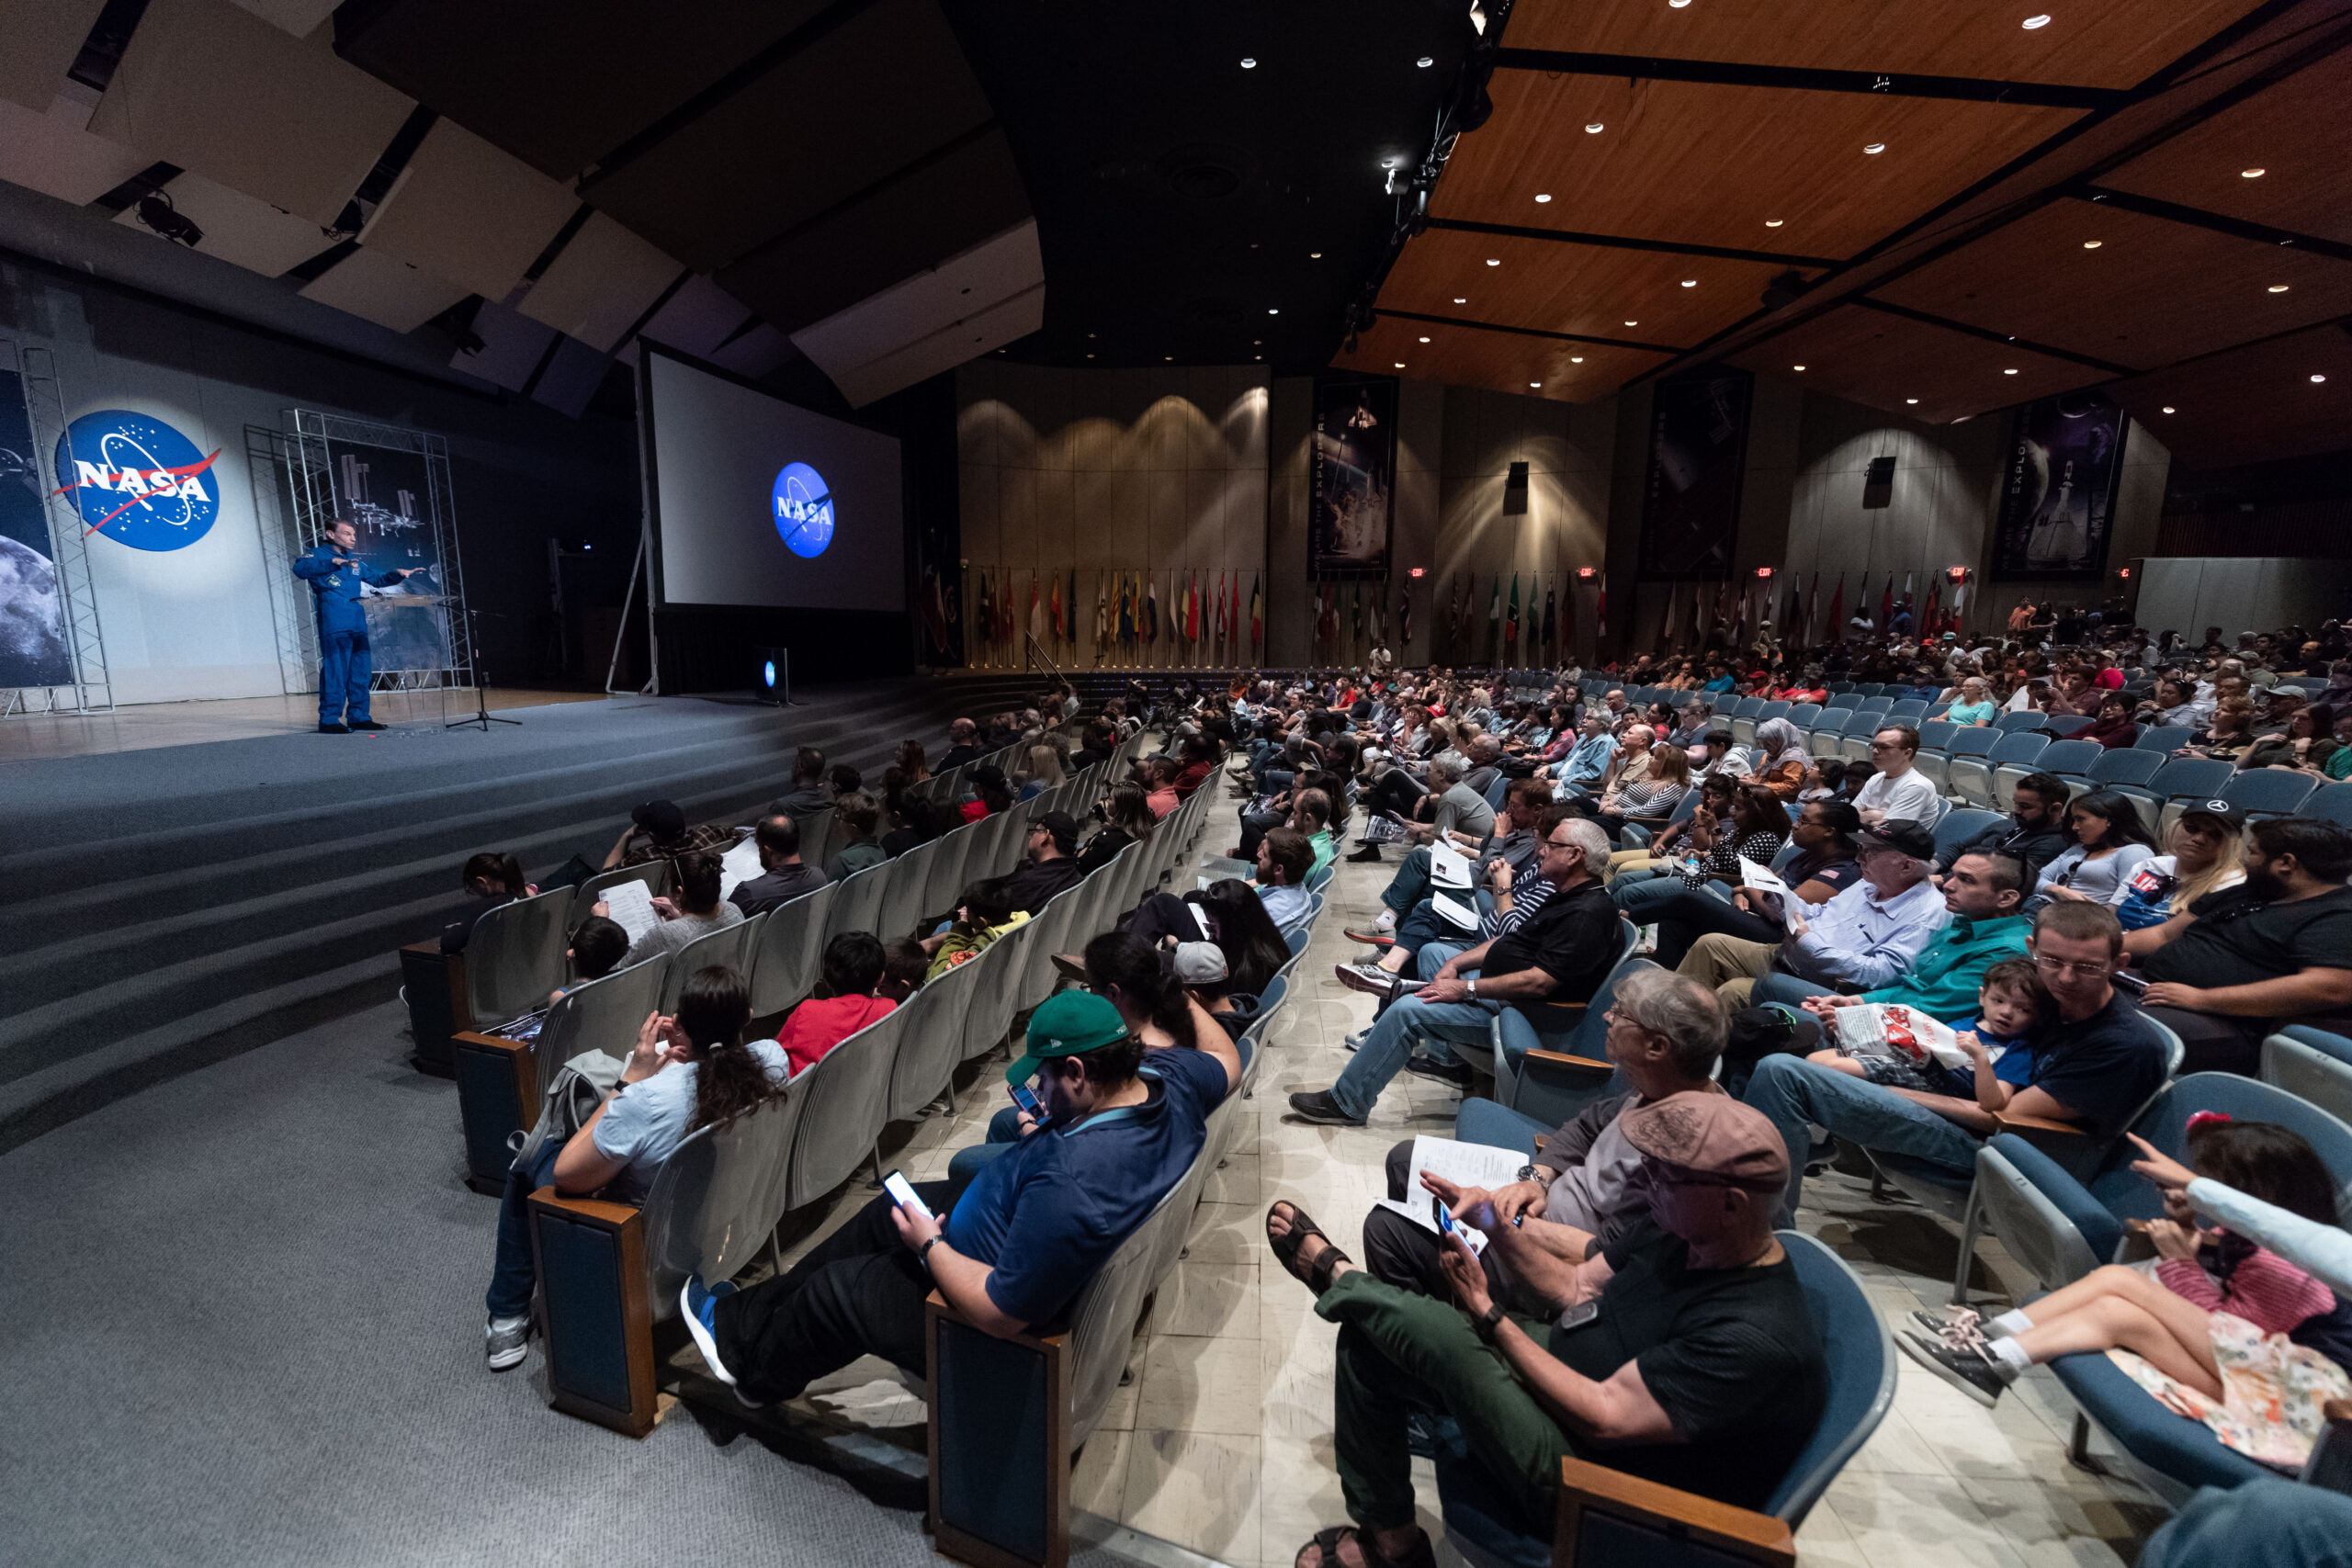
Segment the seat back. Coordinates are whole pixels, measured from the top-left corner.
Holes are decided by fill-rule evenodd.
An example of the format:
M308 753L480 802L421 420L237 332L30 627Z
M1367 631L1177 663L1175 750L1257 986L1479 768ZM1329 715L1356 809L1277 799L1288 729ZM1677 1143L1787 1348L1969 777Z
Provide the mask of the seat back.
M764 1017L783 1010L808 995L818 978L823 948L830 939L829 925L834 904L844 896L849 884L830 884L775 908L761 917L762 924L748 955L752 1016Z
M2232 1073L2200 1072L2180 1077L2166 1085L2134 1121L2131 1131L2177 1159L2184 1155L2188 1117L2200 1111L2218 1111L2236 1120L2268 1122L2290 1129L2310 1144L2335 1182L2339 1210L2352 1202L2352 1125L2284 1088ZM2086 1184L2092 1194L2109 1212L2121 1218L2154 1218L2162 1214L2161 1194L2129 1168L2139 1153L2128 1140L2119 1139Z
M2329 784L2317 789L2299 808L2298 815L2333 822L2352 829L2352 781Z
M854 874L839 884L831 885L822 929L814 947L820 955L833 936L846 931L876 931L881 906L889 886L894 862L885 862Z
M887 874L872 931L885 941L911 933L915 920L924 912L921 907L941 842L935 840L913 848L877 870Z
M2317 789L2317 781L2307 773L2268 768L2237 772L2222 788L2220 796L2245 809L2251 817L2265 818L2291 815L2298 811Z
M2150 750L2167 755L2173 750L2188 743L2195 731L2186 727L2158 726L2144 726L2140 728L2132 749Z
M1816 720L1808 736L1807 746L1812 755L1817 758L1832 758L1839 756L1843 733L1848 724L1855 716L1850 708L1826 708Z
M2062 739L2090 727L2092 720L2089 716L2078 715L2044 715L2041 727Z
M1894 700L1884 715L1884 723L1916 726L1922 721L1928 710L1928 704L1922 700L1912 698Z
M805 864L822 867L830 852L836 829L837 814L835 808L828 807L794 819L800 835L800 854Z
M2342 1120L2352 1121L2352 1039L2308 1026L2290 1026L2264 1040L2259 1074L2263 1081L2279 1087Z
M966 963L921 986L900 1004L899 1010L907 1014L899 1025L899 1046L893 1064L886 1111L887 1122L909 1121L946 1087L956 1067L961 1065L966 1015L978 973L975 963Z
M2087 780L2090 768L2109 752L2094 741L2059 740L2047 747L2028 771L2051 773L2065 779Z
M966 884L965 874L975 844L978 841L978 825L967 825L943 836L933 848L931 863L922 890L917 897L915 917L950 911Z
M814 1066L794 1078L804 1100L801 1124L792 1143L785 1207L797 1210L829 1194L854 1171L860 1160L871 1153L888 1118L888 1097L908 1012L896 1010L839 1043Z
M646 886L649 897L660 897L669 892L673 870L669 860L664 858L598 873L584 880L573 891L566 928L574 928L584 919L607 888L630 881L641 882Z
M2148 795L2164 801L2207 797L2219 794L2231 780L2234 771L2228 761L2199 758L2166 760L2144 786Z
M1763 1511L1799 1526L1827 1486L1878 1427L1892 1404L1898 1366L1891 1336L1853 1270L1828 1247L1814 1236L1787 1229L1777 1233L1794 1268L1826 1360L1827 1376L1823 1414L1810 1438L1768 1500Z
M640 1212L651 1310L657 1322L674 1314L682 1284L691 1273L711 1280L728 1279L741 1271L767 1241L786 1209L789 1154L797 1139L806 1101L805 1076L752 1111L710 1128L697 1129L680 1144L656 1177Z
M473 927L465 953L468 1002L474 1030L486 1031L545 1006L547 995L565 979L571 889L557 888L489 909Z
M2038 730L2044 728L2049 716L2041 712L2030 709L2021 711L2003 712L1996 716L1994 728L2003 733Z
M1800 703L1792 705L1781 716L1788 718L1801 729L1809 728L1820 716L1822 710L1821 705L1810 703Z
M1862 699L1850 690L1839 691L1833 687L1832 694L1824 705L1825 710L1833 709L1851 710L1855 708Z
M1933 831L1936 862L1949 869L1956 849L2000 824L2005 819L2000 814L1990 810L1962 807L1950 810L1938 821Z
M1917 727L1920 739L1920 750L1922 753L1932 751L1948 751L1951 737L1960 728L1947 720L1934 719L1921 721Z
M2125 785L2140 786L2148 784L2166 761L2160 753L2131 748L2119 748L2111 750L2103 749L2084 771L2085 779L2093 787Z
M532 1105L521 1108L525 1123L532 1123L563 1065L591 1050L600 1050L617 1059L625 1059L633 1049L638 1032L648 1014L658 1011L670 961L668 954L642 961L571 988L550 1008L534 1043L538 1091Z
M768 917L755 916L691 941L674 953L662 989L662 1012L673 1014L686 980L707 966L729 968L748 981L752 971L752 955Z

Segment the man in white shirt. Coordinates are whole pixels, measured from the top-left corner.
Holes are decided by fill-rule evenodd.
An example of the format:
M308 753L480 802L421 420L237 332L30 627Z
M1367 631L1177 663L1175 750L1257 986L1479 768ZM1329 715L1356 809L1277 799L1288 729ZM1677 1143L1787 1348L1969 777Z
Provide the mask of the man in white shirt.
M1698 937L1676 972L1712 987L1734 1012L1749 1005L1755 980L1775 970L1826 986L1868 989L1891 984L1951 919L1943 894L1928 878L1933 856L1933 837L1918 823L1898 820L1867 828L1857 837L1857 857L1862 878L1821 906L1804 905L1800 918L1778 945L1713 932Z
M1866 827L1905 820L1929 828L1942 814L1941 802L1932 784L1913 768L1920 739L1916 728L1899 726L1879 729L1871 738L1871 761L1878 771L1857 793L1852 803Z

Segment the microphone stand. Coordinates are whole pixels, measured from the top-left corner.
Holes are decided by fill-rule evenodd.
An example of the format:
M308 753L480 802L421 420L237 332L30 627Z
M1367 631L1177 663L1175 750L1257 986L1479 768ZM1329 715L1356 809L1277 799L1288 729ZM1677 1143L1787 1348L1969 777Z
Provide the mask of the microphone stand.
M486 677L477 658L473 672L477 695L477 715L445 724L445 729L478 726L483 733L488 733L492 723L522 727L522 721L489 715L486 705ZM469 618L469 646L478 651L479 646L479 619L483 612L467 606L463 612Z

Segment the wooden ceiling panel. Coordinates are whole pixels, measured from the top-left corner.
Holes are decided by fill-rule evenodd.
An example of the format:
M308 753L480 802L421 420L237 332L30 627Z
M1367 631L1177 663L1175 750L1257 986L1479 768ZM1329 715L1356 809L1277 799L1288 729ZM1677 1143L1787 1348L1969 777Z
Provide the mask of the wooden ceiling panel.
M1381 291L1379 308L1654 345L1690 346L1752 313L1777 265L1433 228L1408 243Z
M1856 71L1895 72L2117 88L2132 86L2256 7L2256 0L1812 0L1795 15L1786 0L1702 0L1678 8L1662 0L1518 0L1502 40L1506 47ZM2021 26L2029 16L2047 13L2051 23L2033 30Z
M1434 194L1432 213L1443 217L1818 257L1846 257L2057 133L2079 115L2075 109L1509 71L1493 78L1494 118L1459 143Z
M1335 367L1569 401L1587 401L1611 395L1625 381L1665 362L1665 354L1609 345L1581 344L1487 328L1449 325L1384 316L1360 336L1356 353L1342 351L1332 360Z
M2105 390L2164 442L2179 466L2251 462L2340 450L2352 439L2352 336L2333 322L2109 386Z
M1742 367L1924 423L1943 423L2106 379L2101 372L2075 362L2041 355L1952 330L1851 304L1840 306L1733 357Z
M2352 101L2352 51L2342 51L2248 99L2239 103L2100 178L2104 186L2245 220L2352 243L2352 118L2344 107ZM2245 175L2252 168L2264 171L2256 178Z
M1877 298L1939 316L2135 368L2152 368L2352 311L2352 263L2136 213L2106 204L2064 198L1874 291Z

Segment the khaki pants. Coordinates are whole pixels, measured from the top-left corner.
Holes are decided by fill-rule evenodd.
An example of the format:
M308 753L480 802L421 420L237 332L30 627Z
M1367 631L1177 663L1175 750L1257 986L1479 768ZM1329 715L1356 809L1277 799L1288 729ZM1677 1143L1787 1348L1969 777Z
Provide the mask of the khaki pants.
M1676 972L1713 987L1728 1010L1736 1010L1747 1008L1756 980L1770 973L1778 944L1754 942L1713 931L1696 939Z
M1648 846L1612 851L1604 875L1604 883L1613 883L1621 874L1629 871L1657 869L1665 867L1669 862L1654 857Z

